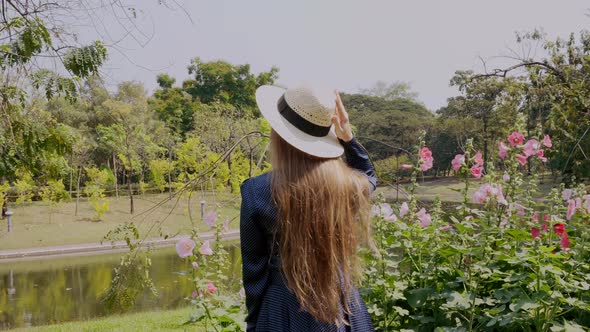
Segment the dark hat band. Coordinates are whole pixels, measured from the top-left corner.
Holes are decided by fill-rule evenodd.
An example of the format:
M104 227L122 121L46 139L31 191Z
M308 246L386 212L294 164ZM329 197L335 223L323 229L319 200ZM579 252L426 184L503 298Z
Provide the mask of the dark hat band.
M331 125L326 127L317 125L307 120L295 112L287 103L283 94L278 101L278 108L279 112L286 120L297 128L305 133L315 137L322 137L327 136L330 130Z

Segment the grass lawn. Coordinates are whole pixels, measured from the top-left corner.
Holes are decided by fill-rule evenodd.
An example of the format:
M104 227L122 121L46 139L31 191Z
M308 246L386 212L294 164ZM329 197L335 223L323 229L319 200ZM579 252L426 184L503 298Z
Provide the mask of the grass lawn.
M78 216L75 216L75 202L62 203L56 207L52 207L42 202L34 202L19 206L10 205L13 212L13 229L11 233L7 233L6 220L0 220L0 250L95 242L99 242L108 231L125 222L132 221L136 222L142 236L148 234L150 238L166 234L171 236L188 233L192 228L188 212L188 197L178 199L174 198L148 213L141 214L168 197L168 194L147 194L134 197L135 212L134 216L129 213L129 197L110 198L110 211L103 215L100 222L92 221L95 213L90 203L86 200L80 200ZM240 196L223 193L215 196L209 193L205 195L206 211L215 208L222 222L228 216L232 221L231 225L236 228L239 223L239 214ZM195 193L191 199L191 209L193 217L198 228L204 231L210 229L200 220L200 193Z
M108 231L125 222L133 220L138 226L143 236L149 231L149 238L167 234L171 236L189 233L192 227L188 216L187 197L165 203L149 213L140 214L153 207L159 202L167 198L167 194L149 194L134 197L136 209L135 217L129 214L129 197L110 198L110 211L104 215L99 222L92 221L94 211L90 203L84 199L80 201L78 217L74 215L75 202L68 202L52 208L43 202L35 202L16 207L10 207L14 210L13 223L13 230L9 235L6 231L6 220L0 220L0 250L94 242L99 242ZM440 178L434 180L420 181L416 193L420 200L431 201L438 195L443 202L462 202L461 193L457 191L465 185L456 178ZM216 195L215 203L211 193L205 195L206 212L217 206L216 210L223 221L227 216L232 220L231 227L236 228L239 223L239 212L240 196L224 193ZM204 231L209 228L200 220L200 196L197 192L191 200L191 210L198 228ZM384 186L378 188L376 192L384 195L387 200L392 201L397 197L395 187ZM548 176L539 186L539 190L545 194L555 185ZM470 194L478 189L480 180L471 179ZM404 191L400 190L399 199L405 201ZM408 185L399 185L403 188Z
M20 332L28 331L39 332L43 332L96 331L206 331L204 327L195 325L191 325L183 326L182 323L186 321L190 314L190 308L183 308L181 309L166 311L146 312L123 315L117 315L99 319L86 321L70 322L61 324L42 326L31 328L27 328L12 330Z
M428 201L432 201L438 196L444 202L462 202L463 198L460 190L464 188L464 183L457 178L451 177L446 178L441 178L422 181L419 178L418 185L415 192L419 200ZM538 185L539 197L543 197L549 193L552 188L556 185L549 176L545 176L543 180ZM396 200L397 194L395 186L385 186L377 188L376 194L382 193L387 201ZM471 179L470 182L469 195L473 194L480 186L481 180ZM405 190L409 184L400 185L399 200L406 200Z
M425 181L418 180L419 186L414 190L419 200L432 201L438 196L442 201L455 202L462 202L462 196L460 192L456 191L463 188L465 185L456 178L442 178L438 179ZM382 194L387 201L396 200L399 196L399 200L407 200L406 191L407 193L408 184L400 184L400 191L398 196L396 186L385 186L377 188L376 194ZM473 193L479 186L479 180L471 180L469 193Z

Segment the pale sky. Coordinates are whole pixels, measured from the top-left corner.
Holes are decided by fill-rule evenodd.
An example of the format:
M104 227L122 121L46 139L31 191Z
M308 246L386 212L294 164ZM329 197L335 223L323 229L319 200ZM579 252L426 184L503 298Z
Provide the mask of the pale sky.
M494 68L507 63L501 56L510 55L510 48L516 49L515 32L541 28L551 37L559 36L566 37L571 33L590 28L589 2L585 0L497 0L493 1L465 0L394 1L310 0L287 1L277 0L178 0L189 15L179 8L169 9L158 4L156 0L137 0L137 26L143 33L135 31L116 47L124 54L111 48L109 61L103 71L110 86L128 80L142 81L150 92L156 87L155 76L162 71L168 73L177 79L177 84L188 78L187 67L191 58L201 57L204 61L222 59L235 64L250 63L254 73L270 69L273 65L280 68L278 84L288 85L301 81L321 81L345 92L357 92L359 88L369 87L378 80L410 82L424 104L433 111L444 105L447 98L458 94L455 88L449 86L449 80L457 69L483 70L480 57L488 60L488 68ZM125 33L121 26L107 22L113 41ZM92 29L82 33L82 39L100 39L99 33Z

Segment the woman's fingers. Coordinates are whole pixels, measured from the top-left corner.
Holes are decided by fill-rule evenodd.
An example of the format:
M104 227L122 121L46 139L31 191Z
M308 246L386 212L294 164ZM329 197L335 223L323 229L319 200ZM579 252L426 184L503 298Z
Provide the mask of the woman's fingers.
M333 115L331 119L334 125L337 132L343 131L342 130L340 119L338 115Z
M332 122L335 127L335 131L338 138L348 142L353 138L353 136L349 121L348 115L345 109L339 94L338 91L335 91L336 98L335 99L336 106L335 109L335 113L332 117Z
M343 104L340 96L338 91L336 91L336 111L339 116L341 119L342 120L348 120L348 115Z

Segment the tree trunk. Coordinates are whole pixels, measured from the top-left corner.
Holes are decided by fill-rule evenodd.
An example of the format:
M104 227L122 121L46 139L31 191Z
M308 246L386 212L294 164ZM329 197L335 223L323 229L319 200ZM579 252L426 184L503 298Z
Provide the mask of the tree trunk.
M231 155L228 155L227 159L227 163L229 171L229 177L227 181L227 185L231 187L232 167L231 169Z
M69 191L68 193L69 195L70 200L71 198L73 187L73 176L74 170L73 167L70 171ZM71 155L70 164L73 164L73 158Z
M130 214L134 214L134 204L133 197L132 182L131 178L132 174L132 168L131 165L129 171L128 169L128 174L127 181L129 193L130 201Z
M142 162L141 166L140 181L141 185L145 185L145 170L147 168L144 162ZM141 189L139 191L140 196L141 195L143 194L143 193ZM145 190L145 186L143 187Z
M78 166L78 172L76 198L75 212L75 216L79 215L78 214L78 210L80 194L80 185L81 179L82 167L80 166Z
M531 126L531 117L530 113L531 113L529 110L529 116L527 122L527 139L530 138L531 132L530 134ZM529 162L527 162L527 175L531 176L531 163Z
M488 174L487 173L488 150L488 138L487 129L488 125L487 110L485 110L483 116L484 127L483 130L484 154L483 158L484 162L484 173Z
M115 180L114 178L115 193L117 199L119 197L118 190L118 180L117 165L115 152L113 150L113 169Z
M172 199L172 195L171 178L172 158L172 150L173 149L169 148L168 155L169 162L168 179L168 185L169 199Z

